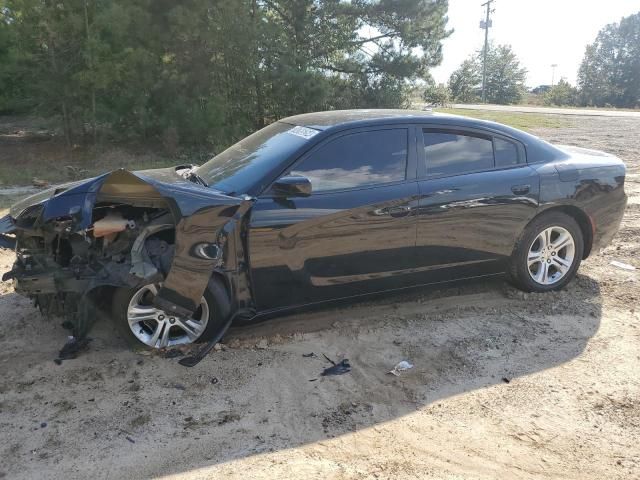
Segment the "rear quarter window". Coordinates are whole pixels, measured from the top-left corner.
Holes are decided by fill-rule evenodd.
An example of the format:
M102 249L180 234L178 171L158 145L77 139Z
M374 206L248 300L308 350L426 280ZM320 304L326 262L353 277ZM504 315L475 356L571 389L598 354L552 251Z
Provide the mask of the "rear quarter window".
M506 167L516 165L519 163L519 155L517 146L512 142L496 137L494 137L493 142L494 147L495 163L495 167Z

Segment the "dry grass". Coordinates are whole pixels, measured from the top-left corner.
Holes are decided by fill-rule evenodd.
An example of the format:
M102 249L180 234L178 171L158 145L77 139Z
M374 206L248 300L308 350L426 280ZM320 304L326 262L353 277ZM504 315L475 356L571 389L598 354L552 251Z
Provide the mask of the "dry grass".
M453 108L441 108L434 110L441 113L452 114L493 121L526 131L529 131L538 128L562 128L570 125L569 119L560 115L506 112L459 109Z

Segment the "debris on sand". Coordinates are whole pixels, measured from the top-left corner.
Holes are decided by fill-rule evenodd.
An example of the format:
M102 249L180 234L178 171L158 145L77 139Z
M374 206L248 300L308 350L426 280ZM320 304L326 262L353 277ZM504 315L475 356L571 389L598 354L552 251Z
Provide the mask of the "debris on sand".
M333 365L325 369L321 374L321 376L325 376L340 375L347 373L351 371L351 366L349 363L348 359L344 359L338 363L335 362L325 355L322 355Z
M351 367L349 363L348 359L345 359L340 362L332 366L325 369L321 374L322 376L341 375L347 373L351 371Z
M32 180L32 184L34 187L41 188L45 188L49 186L51 184L46 180L45 180L37 178L34 177Z
M316 357L315 353L313 352L309 353L302 354L303 357L306 358Z
M164 352L163 357L168 359L180 357L184 356L185 354L183 351L177 348L173 348Z
M400 376L401 372L411 369L414 365L409 362L405 360L403 360L394 366L394 368L387 373L397 376Z
M63 360L75 359L79 353L87 348L92 339L87 337L80 339L74 336L69 336L67 341L59 352L58 357L53 361L60 366Z
M637 269L632 265L622 262L616 260L612 260L610 263L611 265L624 270L633 271Z
M225 424L239 421L241 419L240 415L234 412L221 412L221 414L218 420L217 425L220 426Z

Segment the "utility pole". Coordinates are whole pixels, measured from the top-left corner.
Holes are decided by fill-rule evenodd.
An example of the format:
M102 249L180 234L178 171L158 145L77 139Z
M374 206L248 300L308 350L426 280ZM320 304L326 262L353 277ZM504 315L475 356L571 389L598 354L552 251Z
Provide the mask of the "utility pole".
M556 64L552 64L551 66L552 70L552 74L551 87L555 86L554 85L555 75L555 70L558 65Z
M483 68L482 91L482 103L486 103L486 62L488 46L488 32L491 25L490 15L492 12L491 7L491 3L496 0L486 0L488 1L480 6L486 6L486 16L485 20L480 22L480 27L485 29L485 37L483 55Z

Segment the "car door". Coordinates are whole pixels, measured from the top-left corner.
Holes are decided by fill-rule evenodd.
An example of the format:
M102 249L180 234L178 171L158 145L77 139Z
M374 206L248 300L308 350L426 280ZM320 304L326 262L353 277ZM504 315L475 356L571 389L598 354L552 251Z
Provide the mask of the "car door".
M503 272L520 232L537 211L539 195L539 179L536 171L527 165L525 147L516 140L496 133L477 129L425 126L418 133L418 162L420 198L417 213L416 264L424 273L428 282L437 282Z
M259 311L307 304L394 288L403 284L402 275L412 263L412 250L415 246L416 227L411 208L417 205L416 152L414 135L410 135L411 127L395 126L353 130L336 134L318 145L293 164L283 175L301 175L310 179L313 191L309 197L283 198L275 196L268 191L257 199L251 213L248 244L254 297Z

